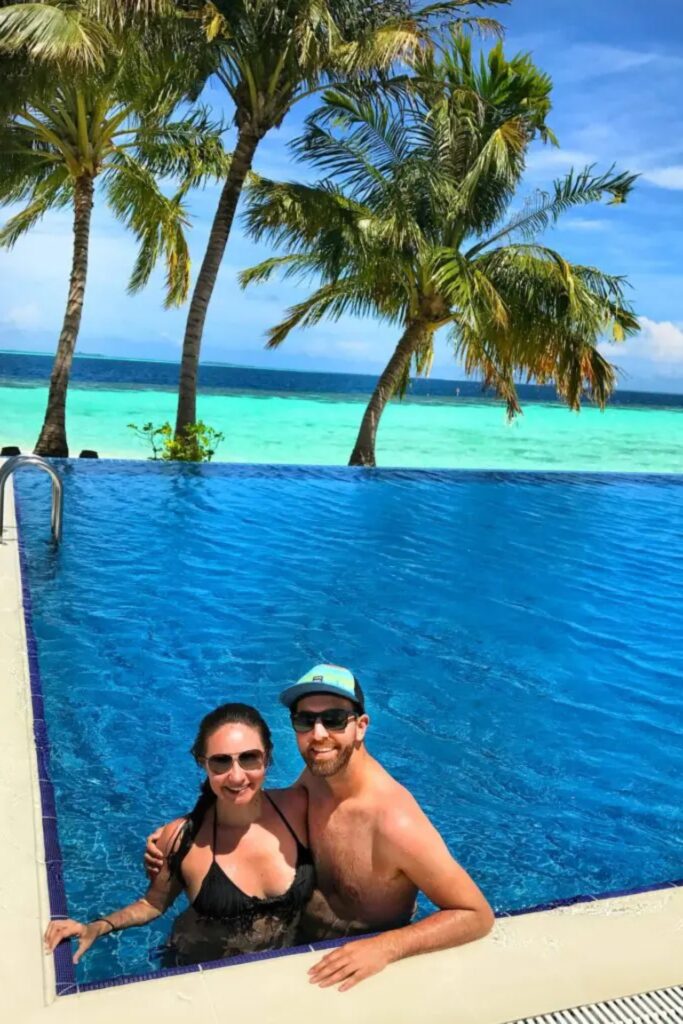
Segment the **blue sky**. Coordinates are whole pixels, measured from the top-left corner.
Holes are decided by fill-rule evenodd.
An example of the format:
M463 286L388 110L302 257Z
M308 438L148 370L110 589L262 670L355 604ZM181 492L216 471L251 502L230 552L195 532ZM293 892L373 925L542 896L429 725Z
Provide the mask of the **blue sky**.
M679 83L683 80L683 4L676 0L522 0L497 11L506 28L506 52L528 51L554 81L552 124L562 148L536 146L529 157L527 190L546 187L565 170L594 162L604 169L613 163L642 175L626 207L595 206L570 215L546 239L569 258L627 275L633 287L632 298L642 323L641 335L620 347L606 346L606 352L623 370L623 386L683 390L683 105ZM238 225L230 240L208 316L203 349L203 359L286 368L374 372L383 366L397 339L396 330L368 319L345 319L293 334L276 354L263 350L264 333L302 293L302 289L275 281L241 292L236 281L237 272L268 253L249 242ZM130 298L125 290L135 253L134 242L97 201L92 232L89 277L79 352L178 360L187 309L163 311L161 275L156 275L144 293ZM49 216L10 252L0 251L0 348L53 351L63 315L71 253L71 216L64 210ZM263 142L254 167L272 177L295 178L303 173L288 156L288 142L296 135L306 110L303 106ZM213 186L193 196L191 246L195 268L201 260L219 190ZM433 375L445 377L462 376L443 338L439 341ZM218 87L205 97L218 110L226 110Z

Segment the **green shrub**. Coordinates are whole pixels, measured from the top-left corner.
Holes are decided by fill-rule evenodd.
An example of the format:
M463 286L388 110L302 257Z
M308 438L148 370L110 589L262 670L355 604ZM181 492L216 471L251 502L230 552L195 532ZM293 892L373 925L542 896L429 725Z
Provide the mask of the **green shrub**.
M131 423L127 425L136 435L150 444L152 448L151 460L200 462L210 462L220 442L224 440L224 434L200 421L195 424L188 425L179 437L175 437L170 423L166 422L160 426L156 426L151 422L146 423L141 427Z

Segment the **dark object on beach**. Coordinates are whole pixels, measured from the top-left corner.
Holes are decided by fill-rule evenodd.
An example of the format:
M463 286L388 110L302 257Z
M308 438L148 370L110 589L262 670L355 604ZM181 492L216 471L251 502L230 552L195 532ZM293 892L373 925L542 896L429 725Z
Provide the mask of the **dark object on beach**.
M0 457L7 456L16 456L21 454L20 447L11 445L9 446L5 446L0 449Z
M98 452L94 450L84 449L79 453L79 458L83 458L94 459L99 458Z

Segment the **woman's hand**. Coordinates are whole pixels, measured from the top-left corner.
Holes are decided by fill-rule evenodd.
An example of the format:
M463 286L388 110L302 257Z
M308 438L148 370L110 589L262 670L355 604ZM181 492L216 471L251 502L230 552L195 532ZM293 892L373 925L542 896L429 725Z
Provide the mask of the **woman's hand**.
M88 924L83 924L71 919L51 921L46 931L44 938L45 953L51 953L60 942L71 937L77 937L79 941L78 949L73 956L73 964L78 963L81 957L101 935L106 934L111 930L105 921L95 921Z
M164 855L157 845L165 828L161 826L147 837L145 851L143 860L145 871L150 882L154 881L164 865Z

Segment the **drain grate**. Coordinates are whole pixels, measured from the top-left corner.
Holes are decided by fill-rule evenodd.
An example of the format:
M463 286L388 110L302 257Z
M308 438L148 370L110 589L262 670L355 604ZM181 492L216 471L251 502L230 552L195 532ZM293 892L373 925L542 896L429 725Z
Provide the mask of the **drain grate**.
M683 986L675 986L631 996L619 998L550 1013L519 1019L509 1024L683 1024Z

